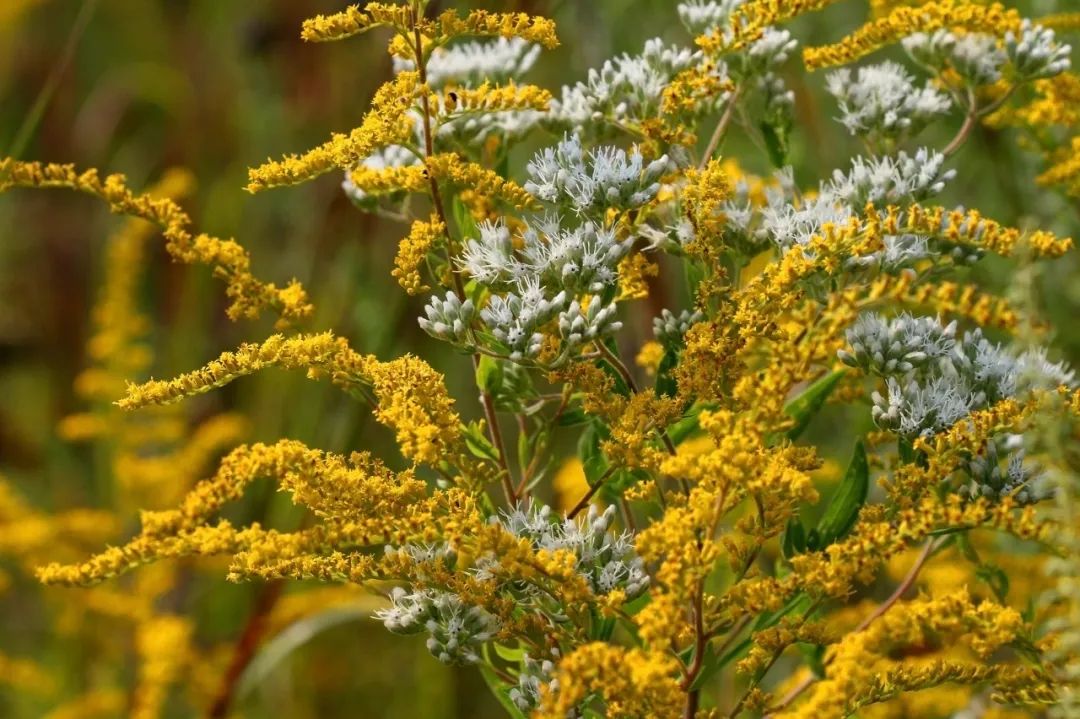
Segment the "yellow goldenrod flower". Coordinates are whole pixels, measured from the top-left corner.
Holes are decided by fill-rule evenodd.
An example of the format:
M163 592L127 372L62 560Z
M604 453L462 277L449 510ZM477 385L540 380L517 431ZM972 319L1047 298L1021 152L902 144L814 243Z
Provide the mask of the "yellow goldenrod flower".
M521 186L478 164L467 161L455 153L443 153L426 158L425 164L430 175L440 181L459 188L469 188L474 192L488 198L500 200L513 207L534 209L538 206L535 199Z
M486 82L476 88L456 87L444 91L440 96L436 96L433 104L443 109L443 123L458 116L474 113L485 113L528 110L547 111L552 97L550 91L531 85L517 85L512 82L501 86L494 86Z
M448 10L438 17L438 26L442 35L448 38L463 35L507 37L517 37L540 45L548 49L555 49L559 44L555 31L555 23L549 19L522 13L494 13L483 10L472 10L463 19L456 11Z
M718 28L703 36L696 39L697 44L708 54L719 54L741 50L760 37L765 27L786 22L803 14L823 9L836 2L836 0L751 0L739 6L731 15L728 27Z
M176 203L166 198L155 198L149 195L137 195L128 188L123 175L113 174L102 180L95 169L77 172L73 165L44 164L33 162L22 162L8 158L0 161L0 192L16 187L66 188L93 195L105 201L113 212L143 219L160 226L167 241L167 249L174 258L183 262L208 264L228 283L227 293L234 302L229 309L230 318L254 318L266 307L274 307L285 319L297 319L307 316L312 309L302 288L295 280L283 289L256 280L250 270L250 255L234 240L224 240L204 234L193 236L189 229L190 218Z
M343 11L327 16L321 15L305 20L302 26L301 36L303 40L311 42L324 42L345 39L376 27L389 26L401 32L408 32L416 20L415 15L410 6L376 2L369 2L362 11L357 5L350 6Z
M93 690L63 704L46 714L43 719L93 719L117 716L123 712L128 703L127 692L119 689L108 689L106 690Z
M430 183L424 165L395 166L375 168L365 165L361 165L349 172L349 178L357 189L368 195L388 194L398 192L419 193L427 191Z
M1038 17L1037 22L1039 25L1059 31L1065 31L1067 32L1080 30L1080 12L1068 12Z
M562 719L590 694L598 694L605 699L609 716L633 715L638 716L672 717L682 712L683 694L676 679L678 661L665 652L630 649L599 642L581 645L559 662L555 677L558 682L558 691L545 694L542 698L543 703L537 716L552 719Z
M16 658L0 653L0 683L14 689L45 695L55 691L55 683L52 677L37 663L26 659Z
M420 90L418 73L414 72L402 72L389 82L380 87L371 103L371 109L358 127L347 134L335 134L328 142L299 156L289 155L278 161L271 160L259 167L250 169L248 191L253 192L279 186L295 184L313 179L334 169L351 171L376 150L388 145L408 143L413 133L413 123L407 111L412 107Z
M424 284L420 274L420 269L429 254L446 232L446 228L435 214L429 221L418 220L413 223L409 235L401 241L394 261L395 267L391 274L397 279L400 286L411 296L431 289Z
M804 48L804 61L809 70L851 63L906 36L919 32L932 32L939 29L949 28L972 32L979 32L1002 36L1008 31L1019 32L1022 19L1017 10L1004 8L999 2L984 6L956 0L940 0L915 7L897 7L881 18L871 21L835 44Z
M618 265L619 281L619 293L617 297L617 301L626 301L638 299L646 299L649 295L649 284L647 278L659 276L660 266L650 260L641 252L628 255L621 260Z
M163 615L149 620L138 627L135 639L136 651L140 661L137 674L137 681L133 704L129 716L135 719L157 719L165 708L169 689L181 679L188 663L192 658L191 642L193 630L190 620L177 616Z
M1056 162L1036 178L1037 183L1045 186L1060 185L1064 186L1065 192L1071 196L1080 197L1080 135L1071 138L1071 146L1066 148L1059 154Z

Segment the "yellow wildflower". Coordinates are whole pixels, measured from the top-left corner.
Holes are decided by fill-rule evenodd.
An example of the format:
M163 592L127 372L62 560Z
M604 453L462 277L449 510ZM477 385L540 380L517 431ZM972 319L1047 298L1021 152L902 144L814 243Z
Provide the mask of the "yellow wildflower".
M188 619L176 616L163 615L152 619L137 627L135 643L140 662L133 704L129 716L135 719L157 719L167 705L168 691L172 686L180 681L188 663L191 659L192 649L190 645L193 628Z
M646 299L649 295L649 284L647 278L659 276L660 266L651 261L641 252L628 255L621 260L618 265L619 287L618 301L626 301L638 299Z
M372 101L371 108L358 127L347 134L336 134L324 144L299 156L289 155L278 161L271 160L259 167L250 169L248 191L253 192L279 186L296 184L312 179L335 169L350 171L376 150L389 145L407 143L413 134L413 123L407 111L413 106L419 91L419 75L415 72L402 72L389 82L380 87Z
M400 244L394 261L395 267L391 274L408 294L415 295L428 290L420 275L420 269L428 255L446 231L445 225L433 214L429 221L416 220L413 224L409 234Z
M957 0L941 0L916 7L896 7L885 16L867 23L842 40L832 45L804 48L805 65L811 70L851 63L906 36L919 32L932 32L939 29L947 28L986 33L1002 36L1009 31L1018 32L1022 19L1016 10L1004 8L999 2L984 6Z
M128 188L123 175L113 174L102 180L96 170L77 171L73 165L47 164L9 159L0 160L0 192L16 187L67 188L95 196L105 201L113 212L143 219L160 226L167 241L166 248L174 258L183 262L209 264L227 283L227 293L233 302L229 309L230 318L255 318L263 308L273 307L286 319L298 319L309 315L312 309L302 288L295 280L283 289L256 280L250 270L250 255L234 240L224 240L204 234L193 236L189 229L191 219L176 203L166 198L155 198L149 195L137 195Z
M340 12L328 16L318 15L303 22L301 34L302 39L309 42L323 42L341 40L377 27L388 26L403 32L410 30L415 20L415 16L410 6L376 2L370 2L362 10L357 6L351 6Z
M448 10L438 17L438 26L443 36L452 37L463 35L484 36L518 37L551 50L559 46L555 31L555 23L549 19L522 13L494 13L483 10L471 10L463 19L456 11Z

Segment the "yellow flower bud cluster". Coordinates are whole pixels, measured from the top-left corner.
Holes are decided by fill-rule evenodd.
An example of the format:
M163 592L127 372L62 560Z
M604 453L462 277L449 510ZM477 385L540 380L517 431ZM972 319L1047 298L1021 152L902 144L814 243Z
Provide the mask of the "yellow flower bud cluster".
M932 32L939 29L956 29L1002 36L1007 32L1019 32L1022 18L1016 10L1006 8L999 3L981 5L960 0L939 0L914 7L896 7L883 17L870 21L839 42L829 45L805 48L803 53L806 67L811 70L851 63L879 49L917 32Z
M424 284L420 274L420 270L428 255L447 231L445 227L438 217L433 215L429 221L416 220L413 224L409 234L400 244L394 261L395 267L391 274L408 294L415 295L431 289Z
M227 294L233 301L228 313L232 319L257 317L262 309L269 307L278 311L284 319L293 320L307 316L312 310L305 293L295 280L283 289L257 280L251 273L250 255L234 240L224 240L204 234L194 236L189 229L191 219L176 203L168 198L134 194L127 186L123 175L115 174L102 179L96 170L77 171L73 165L46 164L9 159L0 160L0 193L14 187L67 188L95 196L106 202L113 212L143 219L160 226L167 241L166 248L175 259L187 263L209 264L227 283Z
M413 123L407 111L413 106L419 91L419 78L416 72L401 72L391 81L380 87L372 101L371 108L359 126L347 134L336 134L324 144L301 155L289 155L278 161L271 160L259 167L250 169L247 190L253 193L270 188L298 183L313 179L334 169L351 171L376 150L389 145L406 143L413 135Z

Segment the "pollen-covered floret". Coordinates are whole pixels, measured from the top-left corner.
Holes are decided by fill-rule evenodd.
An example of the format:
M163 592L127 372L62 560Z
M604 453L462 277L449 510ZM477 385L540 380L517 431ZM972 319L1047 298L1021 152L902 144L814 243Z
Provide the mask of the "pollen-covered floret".
M935 119L949 112L952 106L949 96L937 89L929 81L922 87L917 86L913 77L899 64L891 61L859 68L856 74L846 68L835 71L828 76L826 86L830 94L837 99L841 113L840 121L852 135L864 135L897 138L914 135Z

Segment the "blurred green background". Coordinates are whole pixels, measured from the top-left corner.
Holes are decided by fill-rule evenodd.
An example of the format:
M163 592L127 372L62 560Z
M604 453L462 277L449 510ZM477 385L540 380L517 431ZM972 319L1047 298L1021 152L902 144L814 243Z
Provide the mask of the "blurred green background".
M135 188L149 185L171 166L187 167L199 178L197 192L184 203L201 231L238 239L253 254L256 276L281 283L295 276L309 289L318 311L309 326L347 335L358 349L387 358L414 351L444 371L465 416L476 416L468 358L447 353L421 333L415 321L424 299L407 297L389 275L397 242L408 228L359 213L340 192L338 176L253 196L242 191L248 167L285 152L299 151L358 124L374 88L391 74L382 33L338 43L306 46L298 37L303 18L343 8L337 0L0 0L0 153L126 173ZM85 362L90 310L101 277L104 239L121 223L94 200L69 193L17 191L0 196L0 469L40 508L109 507L93 474L92 450L57 438L56 421L81 407L71 383ZM396 638L370 620L336 623L284 659L239 705L249 717L502 717L475 671L446 669L428 656L421 639ZM292 437L329 450L373 449L395 461L392 437L359 406L327 386L282 373L267 373L189 403L192 420L223 409L237 409L254 422L253 441ZM671 0L522 0L441 4L545 14L556 18L563 47L544 55L529 79L551 89L576 81L615 53L638 51L650 36L688 44ZM157 242L143 299L155 318L152 341L160 354L154 376L168 376L201 365L223 350L271 333L270 321L229 323L221 286L205 268L173 265ZM1038 225L1068 236L1079 231L1077 205L1033 185L1039 162L1000 134L982 129L954 164L961 170L942 203L970 205L1007 224ZM28 579L11 570L16 580L0 597L0 651L65 667L64 693L74 693L100 671L92 652L80 656L51 635L50 614ZM807 75L794 59L786 76L798 99L791 160L801 183L814 183L861 149L832 119L836 105L823 93L824 73ZM1080 276L1075 253L1039 271L1036 299L1057 329L1056 343L1075 364L1080 358ZM236 635L261 588L220 581L185 599L200 615L200 641L224 641ZM803 45L833 41L866 18L866 2L849 0L791 25ZM259 485L236 511L237 518L293 527L299 519L286 499ZM762 152L737 131L723 150L754 172L770 170ZM37 717L50 703L0 690L0 716ZM998 292L1007 292L1016 266L987 259L971 272ZM637 351L658 309L640 301L626 334L624 353ZM532 150L552 138L535 137L515 150L519 169ZM941 147L954 127L925 135L922 142ZM1056 9L1045 2L1020 6L1038 12Z

